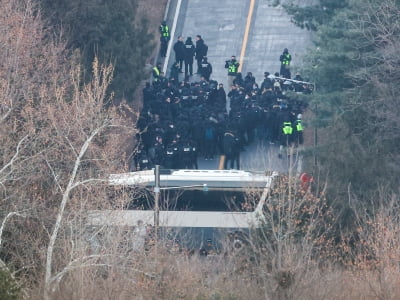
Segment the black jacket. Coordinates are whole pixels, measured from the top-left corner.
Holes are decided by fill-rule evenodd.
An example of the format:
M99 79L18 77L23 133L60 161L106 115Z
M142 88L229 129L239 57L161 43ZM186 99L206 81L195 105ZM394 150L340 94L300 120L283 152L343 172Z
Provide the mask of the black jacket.
M191 39L188 38L185 43L184 60L188 62L193 62L193 58L195 53L195 47Z
M174 45L173 49L174 49L176 57L176 60L183 60L185 57L185 44L181 41L178 40Z
M196 41L196 59L201 59L205 56L207 56L208 48L209 47L205 44L203 39L200 39Z

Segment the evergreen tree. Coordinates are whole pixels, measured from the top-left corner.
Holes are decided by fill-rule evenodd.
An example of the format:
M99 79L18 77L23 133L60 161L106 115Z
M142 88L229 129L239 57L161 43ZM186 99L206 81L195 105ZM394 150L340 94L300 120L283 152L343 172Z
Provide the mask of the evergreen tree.
M308 30L317 30L320 25L325 24L331 20L335 13L337 9L342 9L347 6L347 0L320 0L318 4L309 6L299 6L292 3L289 5L284 5L284 7L288 13L292 15L292 21L297 25L302 28L306 28Z
M379 186L396 187L400 170L398 160L400 114L400 109L396 103L400 90L398 83L400 75L397 50L400 43L400 26L397 21L400 10L400 2L393 0L385 0L381 2L370 0L351 0L347 6L336 10L331 19L318 27L318 37L315 50L309 56L309 67L307 71L310 77L316 80L317 92L314 98L314 107L318 107L316 120L319 127L325 126L324 134L325 138L318 148L318 158L323 171L328 174L331 184L331 194L347 200L349 192L354 193L361 199L370 199L373 191L377 191Z
M69 48L79 50L82 56L82 61L86 69L85 79L90 80L90 70L95 55L99 58L101 63L113 63L115 67L114 80L109 88L116 93L117 98L125 97L128 101L132 99L133 93L139 82L143 77L143 68L147 57L153 46L151 42L152 38L147 29L147 23L145 19L138 21L136 17L136 0L116 0L112 1L92 0L73 0L69 1L55 0L39 0L45 14L53 26L56 26L66 32Z
M8 270L2 266L0 268L0 299L7 300L15 300L20 299L20 293L21 289L16 282L14 278L13 278Z

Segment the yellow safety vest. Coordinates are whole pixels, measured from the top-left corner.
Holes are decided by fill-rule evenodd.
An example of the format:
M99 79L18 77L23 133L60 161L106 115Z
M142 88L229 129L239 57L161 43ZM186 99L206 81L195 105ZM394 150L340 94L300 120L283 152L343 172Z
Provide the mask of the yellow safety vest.
M284 58L282 62L283 65L289 65L291 57L291 55L289 54L284 54Z
M228 72L231 73L236 73L238 68L237 65L237 63L234 63L230 62L228 68Z
M301 120L297 120L296 123L296 130L299 132L303 131L303 128Z
M283 133L286 135L291 135L293 131L292 124L291 122L284 122L283 125Z
M156 67L153 67L153 70L155 74L154 81L157 81L160 74L160 70Z
M162 24L160 27L160 30L163 37L169 37L169 29L168 25L163 26Z

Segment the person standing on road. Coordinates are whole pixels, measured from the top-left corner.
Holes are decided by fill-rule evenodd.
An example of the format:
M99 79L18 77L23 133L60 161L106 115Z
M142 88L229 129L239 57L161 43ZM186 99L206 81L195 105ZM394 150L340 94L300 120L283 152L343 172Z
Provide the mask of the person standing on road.
M303 137L303 131L304 129L302 123L302 115L300 112L297 116L297 118L294 124L294 133L296 146L300 146L302 145L304 140Z
M210 76L212 72L212 66L208 61L206 56L204 56L201 64L200 75L202 76L208 81L210 80Z
M291 77L290 69L291 55L289 53L287 48L285 48L280 56L281 67L280 68L280 76L285 78L290 79Z
M158 82L160 78L160 74L162 70L162 68L161 63L157 63L157 65L153 67L152 72L153 79L153 83L154 83Z
M173 49L175 53L175 61L179 63L179 73L183 73L182 68L183 70L183 66L185 55L185 45L183 41L183 37L181 36L179 36L177 41L174 45Z
M171 67L170 72L170 79L172 79L175 86L178 86L179 84L179 63L175 61Z
M239 66L240 65L236 60L236 56L232 55L231 60L227 60L225 63L225 68L228 69L228 83L229 89L233 84L233 82L237 75Z
M170 38L170 31L168 26L166 23L166 21L163 21L160 26L159 28L160 34L161 35L160 38L161 45L160 52L161 57L166 57L166 56L168 45Z
M289 117L289 115L288 114L282 123L282 125L280 135L280 145L278 157L281 159L282 157L282 153L285 146L287 149L292 145L293 137L293 124Z
M197 74L201 74L201 67L202 61L205 56L207 56L208 51L208 47L204 42L204 41L201 36L202 35L196 35L196 51L195 49L196 56L195 56L197 63Z
M224 133L222 143L223 148L223 152L225 156L224 167L224 169L227 169L229 164L230 169L234 169L235 162L236 164L236 169L240 170L240 147L241 147L239 139L233 130L228 130Z
M185 43L184 62L185 62L185 77L186 77L190 74L191 77L193 74L193 64L195 52L195 47L191 38L192 37L187 37L187 39Z

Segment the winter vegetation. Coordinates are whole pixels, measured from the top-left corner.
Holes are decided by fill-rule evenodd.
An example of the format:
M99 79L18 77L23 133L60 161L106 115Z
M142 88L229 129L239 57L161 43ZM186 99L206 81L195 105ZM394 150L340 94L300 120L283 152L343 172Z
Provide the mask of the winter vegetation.
M154 46L145 21L135 14L136 0L99 1L9 0L0 2L0 136L0 299L396 299L400 293L400 211L398 186L400 113L398 103L400 72L398 51L400 43L400 3L395 0L320 0L318 5L305 8L287 6L297 24L316 33L316 48L309 53L304 75L316 81L317 89L310 100L311 122L318 130L319 140L315 153L305 166L315 178L310 185L301 184L290 172L277 181L263 210L265 224L239 247L228 247L223 253L204 256L194 255L157 239L140 248L134 245L138 240L132 228L118 227L87 228L86 212L91 209L124 209L132 197L119 192L117 197L108 193L104 183L109 174L127 171L127 141L137 132L133 121L138 111L132 104L134 92L145 73L142 68Z

